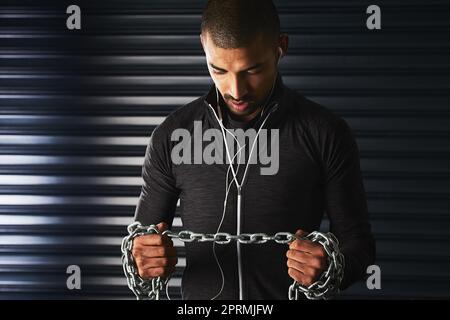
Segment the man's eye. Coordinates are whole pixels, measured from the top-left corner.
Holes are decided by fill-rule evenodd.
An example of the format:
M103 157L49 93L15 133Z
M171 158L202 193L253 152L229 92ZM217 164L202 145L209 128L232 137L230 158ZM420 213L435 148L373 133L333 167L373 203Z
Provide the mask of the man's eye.
M251 70L247 71L247 73L253 75L253 74L257 74L261 72L261 69L257 69L255 70Z
M226 73L224 72L219 70L213 69L213 72L216 74L221 75Z

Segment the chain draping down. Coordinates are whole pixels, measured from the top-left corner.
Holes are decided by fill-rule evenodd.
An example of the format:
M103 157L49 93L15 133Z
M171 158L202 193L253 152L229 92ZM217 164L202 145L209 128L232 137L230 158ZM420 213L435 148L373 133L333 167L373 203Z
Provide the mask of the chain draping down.
M236 241L243 244L260 244L270 241L274 241L280 244L288 244L297 239L305 239L321 244L327 254L328 268L322 274L317 281L308 286L304 286L296 281L289 287L288 296L290 300L298 300L301 292L310 300L326 299L330 298L339 292L339 286L343 277L345 259L339 248L339 243L336 237L331 233L312 232L306 236L299 238L293 234L288 232L279 232L272 236L263 233L232 235L228 233L204 234L185 230L175 233L167 229L161 233L171 238L178 239L183 242L215 242L219 244L227 244L232 241ZM170 276L165 279L159 277L151 279L143 279L139 275L132 252L133 241L136 237L149 234L161 234L155 225L151 225L147 227L140 224L140 222L134 222L127 227L129 235L123 239L121 248L123 269L126 277L128 286L136 296L138 300L144 299L159 300L161 292L170 280Z

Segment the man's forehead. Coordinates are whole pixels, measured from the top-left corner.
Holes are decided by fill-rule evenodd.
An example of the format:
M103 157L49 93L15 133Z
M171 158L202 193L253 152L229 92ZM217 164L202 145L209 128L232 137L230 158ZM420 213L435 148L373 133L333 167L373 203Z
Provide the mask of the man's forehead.
M261 40L263 39L256 39L247 46L238 48L222 48L214 44L214 42L209 35L206 35L204 43L205 47L205 52L209 63L220 68L225 69L231 65L238 69L245 69L257 64L265 62L268 58L270 54L270 47Z

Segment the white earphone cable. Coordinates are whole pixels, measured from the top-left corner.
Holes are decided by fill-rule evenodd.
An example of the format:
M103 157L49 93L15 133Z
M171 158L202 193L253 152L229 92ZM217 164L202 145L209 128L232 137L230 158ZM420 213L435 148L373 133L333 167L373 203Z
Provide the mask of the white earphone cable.
M238 180L237 175L239 168L242 149L247 145L240 146L238 139L234 135L233 133L223 126L222 119L219 119L213 107L209 104L214 116L218 122L221 129L224 140L227 156L229 161L229 165L227 171L226 179L225 196L222 217L217 230L216 233L219 232L225 217L226 212L226 208L229 192L232 184L228 185L228 179L230 168L233 175L233 180L239 190L244 183L252 154L257 140L260 133L265 123L271 114L274 110L272 109L269 113L264 119L260 127L259 128L254 140L249 154L249 158L247 162L241 182L240 184ZM232 159L231 157L226 138L225 132L229 133L238 144L238 151L234 155ZM222 293L224 286L225 279L223 270L217 256L215 249L215 241L213 244L213 253L221 274L222 282L221 288L217 294L210 300L216 299ZM265 101L264 106L261 112L261 116L265 109L266 105L273 93L276 81L275 77L270 93ZM233 166L233 162L237 155L239 155L236 173ZM218 112L220 112L219 97L218 90L216 86L217 104Z

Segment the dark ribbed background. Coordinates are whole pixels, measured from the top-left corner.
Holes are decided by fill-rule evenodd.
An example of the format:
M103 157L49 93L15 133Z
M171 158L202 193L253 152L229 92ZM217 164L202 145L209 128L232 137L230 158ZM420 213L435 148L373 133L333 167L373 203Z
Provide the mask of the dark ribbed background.
M168 113L205 92L210 82L198 37L201 11L205 1L162 0L104 1L92 0L87 2L41 1L2 2L0 6L0 298L132 298L121 269L119 244L133 216L141 183L141 168L146 145L153 129ZM361 282L341 295L348 298L450 298L450 170L448 165L450 156L450 6L448 1L431 0L389 1L313 1L275 0L279 10L283 31L290 33L290 50L281 63L281 72L287 85L343 116L354 129L361 152L361 162L382 273L382 290L369 292ZM66 30L66 6L77 3L82 9L82 31ZM82 291L69 291L66 287L66 267L71 264L80 265L82 272ZM382 10L382 30L370 31L365 28L368 4L378 4ZM172 298L179 298L180 277L185 261L180 247L181 259L171 287ZM181 225L180 220L175 218L176 231Z

